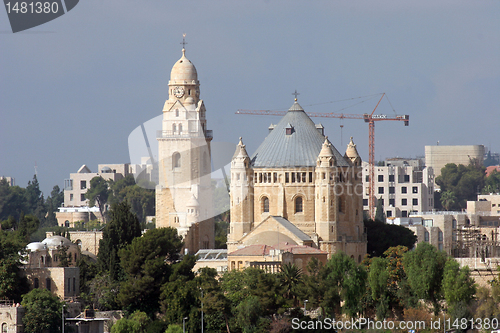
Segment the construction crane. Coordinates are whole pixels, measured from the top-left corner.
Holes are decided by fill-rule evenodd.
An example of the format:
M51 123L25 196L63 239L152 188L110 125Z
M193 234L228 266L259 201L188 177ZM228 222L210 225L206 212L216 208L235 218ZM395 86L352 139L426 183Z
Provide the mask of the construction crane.
M374 113L385 95L384 92L371 114L355 114L333 113L327 113L305 112L310 117L320 117L346 119L363 119L369 126L369 212L371 220L375 218L375 187L374 174L375 152L375 122L380 121L403 121L405 126L409 126L409 115L398 115L392 116L380 114L376 115ZM265 115L284 116L287 111L252 110L239 109L235 114Z

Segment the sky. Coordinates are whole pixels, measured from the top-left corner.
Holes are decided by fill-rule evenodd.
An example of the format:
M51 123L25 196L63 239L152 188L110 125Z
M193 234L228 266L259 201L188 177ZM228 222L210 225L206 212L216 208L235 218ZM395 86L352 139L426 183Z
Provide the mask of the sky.
M409 114L411 124L406 128L402 122L377 122L375 128L375 158L424 156L424 145L464 145L481 144L495 152L500 152L500 1L431 0L409 1L383 0L376 1L220 0L205 1L197 0L176 1L86 0L61 17L23 32L12 33L5 9L0 11L0 176L14 177L17 185L25 187L36 171L42 190L47 197L55 184L63 187L65 179L85 164L95 173L98 164L130 162L128 136L138 126L160 115L168 93L168 84L171 68L182 55L182 34L186 33L186 55L196 66L200 83L200 95L207 109L208 128L213 130L213 142L237 144L240 135L251 155L268 134L268 125L279 122L279 117L234 114L238 109L287 110L293 103L295 89L299 92L298 101L307 112L372 113L381 93L386 93L375 114ZM325 126L325 133L342 154L352 135L363 160L368 160L368 125L361 120L312 118ZM376 95L368 100L358 97Z

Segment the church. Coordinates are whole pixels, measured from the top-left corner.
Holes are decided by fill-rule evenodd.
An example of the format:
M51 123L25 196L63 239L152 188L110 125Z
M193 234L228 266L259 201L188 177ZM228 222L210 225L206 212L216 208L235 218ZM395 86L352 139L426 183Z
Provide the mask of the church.
M230 226L227 245L229 255L246 247L258 245L270 246L276 249L292 245L313 247L328 253L328 257L341 250L359 263L367 252L367 244L363 221L362 190L362 173L361 160L352 138L343 157L324 134L323 125L314 123L296 100L278 124L269 126L269 134L250 158L241 137L231 162L230 199Z
M257 245L277 249L280 254L282 248L293 246L312 248L329 255L341 250L360 263L366 253L367 245L363 222L361 160L352 138L343 156L327 139L322 125L314 123L296 100L278 124L269 126L269 134L254 154L250 158L241 137L231 162L230 191L230 224L227 243L228 254L247 247ZM156 227L175 227L185 243L185 252L194 254L201 249L214 249L214 238L213 203L211 181L211 149L212 131L207 129L206 108L200 96L200 85L195 65L186 57L184 47L181 58L172 67L169 84L169 95L163 109L162 129L157 133L159 149L159 183L156 187Z
M164 105L163 112L162 128L157 134L159 153L158 157L159 183L156 187L156 227L171 227L177 229L185 244L185 252L194 254L200 249L214 248L214 236L213 207L211 180L211 158L210 143L212 139L212 131L207 129L206 110L204 103L200 96L200 86L195 65L187 58L183 47L181 57L174 65L171 71L169 86L169 96Z

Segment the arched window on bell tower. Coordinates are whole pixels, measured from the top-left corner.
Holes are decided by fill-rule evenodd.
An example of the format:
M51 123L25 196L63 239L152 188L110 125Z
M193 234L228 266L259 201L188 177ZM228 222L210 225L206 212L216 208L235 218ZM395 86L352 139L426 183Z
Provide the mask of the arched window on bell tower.
M181 165L181 157L180 153L177 152L173 154L172 159L172 167L175 168L179 168Z
M262 210L264 213L268 213L269 211L269 198L265 197L263 197L262 200Z
M303 212L303 200L301 196L298 196L295 200L295 213L298 213Z
M182 134L182 130L183 130L182 124L179 124L179 134Z
M175 134L176 130L176 124L173 124L172 127L173 134Z

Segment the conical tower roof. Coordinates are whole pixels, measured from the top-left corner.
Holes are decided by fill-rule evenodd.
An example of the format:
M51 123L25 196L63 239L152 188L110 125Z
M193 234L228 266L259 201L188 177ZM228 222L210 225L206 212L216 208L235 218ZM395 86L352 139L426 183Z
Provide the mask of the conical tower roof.
M252 163L253 167L314 167L326 137L319 132L314 123L296 100L286 114L268 135L256 151L252 157ZM337 166L349 166L349 164L332 144L331 150L337 162Z

